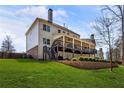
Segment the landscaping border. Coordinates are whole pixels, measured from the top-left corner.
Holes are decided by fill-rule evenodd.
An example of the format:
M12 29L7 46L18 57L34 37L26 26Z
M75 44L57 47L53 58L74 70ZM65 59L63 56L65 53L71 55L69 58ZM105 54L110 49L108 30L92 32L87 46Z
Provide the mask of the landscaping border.
M75 67L83 69L96 69L109 68L111 67L111 64L106 62L87 62L83 61L85 62L79 61L61 61L61 63ZM112 67L118 67L118 64L116 63L112 63Z

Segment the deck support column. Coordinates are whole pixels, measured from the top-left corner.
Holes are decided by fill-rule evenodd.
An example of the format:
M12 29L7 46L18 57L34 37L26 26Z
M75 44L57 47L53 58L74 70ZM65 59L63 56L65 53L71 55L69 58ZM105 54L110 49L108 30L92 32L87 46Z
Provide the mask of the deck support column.
M88 49L89 53L89 58L90 56L90 44Z
M95 52L94 54L94 59L95 57Z
M59 45L57 43L57 59L58 61L59 52L58 54L59 50Z
M81 55L79 56L82 56L82 41L81 44Z
M64 60L65 48L65 36L63 36L63 58Z
M73 56L71 57L74 57L74 37L73 39L73 43L72 41L73 45L72 48L73 46L73 51L72 49L73 53Z

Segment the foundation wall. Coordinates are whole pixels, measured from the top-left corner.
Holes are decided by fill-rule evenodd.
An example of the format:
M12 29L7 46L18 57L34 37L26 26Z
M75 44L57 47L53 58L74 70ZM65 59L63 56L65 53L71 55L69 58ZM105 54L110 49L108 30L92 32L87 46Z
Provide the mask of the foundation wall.
M33 58L38 59L38 46L35 47L27 51L27 54L32 56Z

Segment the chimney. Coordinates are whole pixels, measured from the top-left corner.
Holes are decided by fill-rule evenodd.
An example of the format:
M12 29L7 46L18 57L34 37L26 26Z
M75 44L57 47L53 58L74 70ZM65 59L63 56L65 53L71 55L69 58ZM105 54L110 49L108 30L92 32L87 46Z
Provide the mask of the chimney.
M90 39L93 40L94 40L94 34L91 34Z
M95 37L94 39L94 34L91 34L90 38L93 43L96 44Z
M53 11L54 10L50 9L48 11L48 21L52 23L53 19Z

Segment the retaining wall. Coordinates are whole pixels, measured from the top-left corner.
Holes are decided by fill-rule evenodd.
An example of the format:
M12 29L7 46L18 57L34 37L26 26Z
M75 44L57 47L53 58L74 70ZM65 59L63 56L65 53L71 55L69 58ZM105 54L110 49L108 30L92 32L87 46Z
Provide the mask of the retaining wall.
M111 67L111 64L106 62L107 63L103 62L87 62L73 61L61 61L61 63L69 65L75 67L83 69L96 69L109 68ZM112 67L118 67L118 64L116 63L112 63Z

